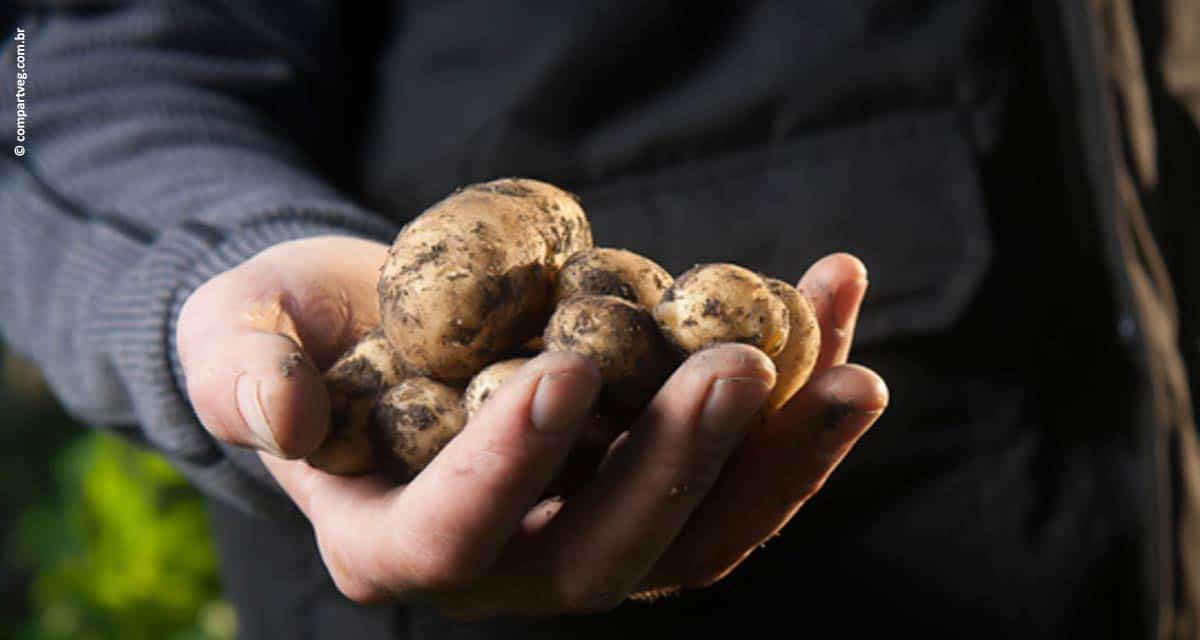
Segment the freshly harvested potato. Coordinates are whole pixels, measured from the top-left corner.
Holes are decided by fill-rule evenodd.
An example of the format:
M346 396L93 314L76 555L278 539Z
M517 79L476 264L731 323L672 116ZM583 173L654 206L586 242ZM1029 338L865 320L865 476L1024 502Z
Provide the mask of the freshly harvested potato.
M669 273L655 262L631 251L609 248L592 248L574 254L564 264L555 281L554 298L555 305L576 295L610 295L622 298L651 310L661 299L663 294L673 281Z
M737 265L721 263L711 263L697 266L682 274L666 292L653 310L653 316L668 341L683 353L693 353L714 344L724 342L738 342L755 346L772 358L781 352L788 340L788 311L783 301L770 290L760 275Z
M368 473L375 469L375 459L367 432L371 409L379 396L386 390L412 375L392 350L381 329L375 329L367 334L331 366L324 375L331 406L330 430L323 444L306 458L310 465L328 472L343 475Z
M465 187L434 205L402 229L392 246L378 285L383 328L391 344L403 360L422 374L447 382L462 382L537 334L552 311L550 303L553 279L570 254L592 247L591 230L576 197L547 183L525 179L504 179Z
M636 304L615 296L575 296L561 303L546 326L544 337L546 350L572 351L592 358L598 366L603 382L599 404L604 412L614 416L625 417L639 413L664 381L675 363L675 357L667 347L650 313Z
M770 291L782 301L788 310L788 338L782 350L773 358L777 372L775 386L763 407L768 416L784 405L809 379L820 353L820 331L814 308L809 300L794 287L778 279L768 278L766 283Z
M376 453L379 469L398 482L407 482L423 469L449 441L461 431L467 422L467 416L457 389L424 377L413 377L383 392L371 413L370 434Z
M469 418L474 416L490 395L531 359L529 358L515 358L498 362L488 366L481 371L473 378L463 394L463 404Z

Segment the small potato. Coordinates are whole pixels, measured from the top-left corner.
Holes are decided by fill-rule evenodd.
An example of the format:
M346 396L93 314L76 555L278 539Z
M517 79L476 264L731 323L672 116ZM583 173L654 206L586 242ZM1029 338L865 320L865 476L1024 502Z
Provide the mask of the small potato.
M382 326L396 352L419 373L446 382L465 382L486 365L504 357L540 331L552 311L551 298L554 277L569 255L592 246L592 237L585 213L574 196L549 184L529 179L504 179L465 187L434 205L404 227L394 241L378 282Z
M370 433L380 470L398 482L408 482L428 464L444 446L462 430L467 421L466 411L462 406L460 392L454 388L424 377L413 377L385 391L371 412Z
M664 381L676 362L648 311L633 303L617 296L580 296L569 299L560 304L544 330L546 350L570 351L590 357L596 362L602 377L603 387L599 402L602 411L614 417L627 418L640 412Z
M667 340L675 347L685 353L693 353L720 342L739 342L757 347L770 357L777 356L788 340L788 311L783 301L771 292L760 275L737 265L713 262L694 267L678 278L654 308L653 315Z
M369 473L375 469L375 459L368 436L369 415L376 400L386 389L395 385L411 375L390 347L381 329L377 328L367 334L328 369L324 376L331 403L330 430L323 444L306 459L311 466L334 474L345 475Z
M651 310L660 300L673 281L669 273L655 262L631 251L608 248L592 248L575 253L564 264L555 281L554 304L578 295L610 295L622 298Z
M788 339L782 350L773 359L777 369L776 383L764 406L765 415L772 414L785 404L809 379L820 352L820 331L812 303L794 287L778 279L768 278L766 283L770 291L782 301L788 310Z
M485 368L473 378L463 394L463 404L469 418L474 416L490 395L523 366L531 358L516 358L495 363Z

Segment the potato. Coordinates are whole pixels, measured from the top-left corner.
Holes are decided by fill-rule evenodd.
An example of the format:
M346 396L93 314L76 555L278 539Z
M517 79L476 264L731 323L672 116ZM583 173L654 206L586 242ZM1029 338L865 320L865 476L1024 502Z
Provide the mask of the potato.
M765 415L772 414L785 404L809 379L820 352L820 331L814 308L809 300L794 287L778 279L767 278L766 283L771 292L783 302L788 311L788 338L783 348L773 359L777 372L775 385L764 406Z
M428 464L444 446L462 430L468 419L457 389L425 377L415 377L406 380L384 392L372 411L369 431L376 454L379 469L398 482L408 482Z
M592 358L598 366L603 382L599 403L603 411L615 417L629 417L641 411L664 381L676 362L648 311L625 299L606 296L577 296L564 301L557 309L546 326L544 337L546 349L575 352Z
M781 352L788 340L788 311L783 301L773 294L759 274L734 264L713 263L695 266L677 279L654 308L653 315L667 341L684 353L693 353L716 343L738 342L755 346L772 358Z
M570 254L592 247L591 230L576 197L547 183L524 179L505 179L466 187L431 207L401 230L391 248L378 285L382 322L387 338L402 359L422 374L446 382L462 382L537 334L552 311L550 301L553 279Z
M553 299L556 305L576 295L613 295L635 303L648 310L653 309L673 281L669 273L656 263L631 251L608 248L592 248L574 254L566 261L556 279Z
M371 410L379 396L386 390L412 375L392 350L381 329L375 329L367 334L331 366L324 375L331 406L330 430L323 444L306 458L310 465L328 472L344 475L367 473L375 470L375 461L368 435L368 426Z
M515 358L498 362L488 366L481 371L473 378L463 394L463 404L469 418L474 416L490 395L523 366L531 358Z

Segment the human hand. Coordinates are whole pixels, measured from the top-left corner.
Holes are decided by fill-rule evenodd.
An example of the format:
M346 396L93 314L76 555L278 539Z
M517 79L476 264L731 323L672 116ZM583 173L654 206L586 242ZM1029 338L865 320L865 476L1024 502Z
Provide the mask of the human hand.
M800 282L821 320L823 347L814 377L798 395L765 424L751 424L774 379L774 368L760 351L741 345L722 345L694 355L673 374L644 413L614 445L591 483L566 500L538 502L586 424L599 386L599 373L585 357L551 352L534 359L490 398L485 408L411 483L398 487L379 477L337 477L296 460L318 447L327 430L328 401L318 372L379 320L374 287L386 246L337 237L283 243L214 279L195 292L180 314L178 343L192 401L203 423L218 439L263 450L263 462L312 523L325 564L341 592L361 603L395 598L427 600L449 615L473 617L503 614L541 615L610 609L628 597L710 584L724 576L792 517L882 411L888 396L881 379L864 368L844 365L866 281L860 262L846 255L831 256L815 264Z

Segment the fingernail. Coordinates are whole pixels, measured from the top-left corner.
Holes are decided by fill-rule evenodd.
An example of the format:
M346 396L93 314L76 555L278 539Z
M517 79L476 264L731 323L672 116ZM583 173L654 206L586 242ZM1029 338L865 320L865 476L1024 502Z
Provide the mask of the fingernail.
M761 406L769 394L770 388L766 382L756 377L731 377L719 379L712 384L701 414L700 426L704 431L717 437L740 437L745 431L753 415Z
M283 453L276 442L273 432L265 415L260 396L260 381L255 377L248 374L241 374L236 381L235 391L237 407L244 421L250 429L259 447L264 450L281 457Z
M571 430L581 423L589 411L599 389L599 381L592 376L583 375L573 372L561 371L544 374L539 381L530 410L530 419L534 429L543 432L562 432Z

